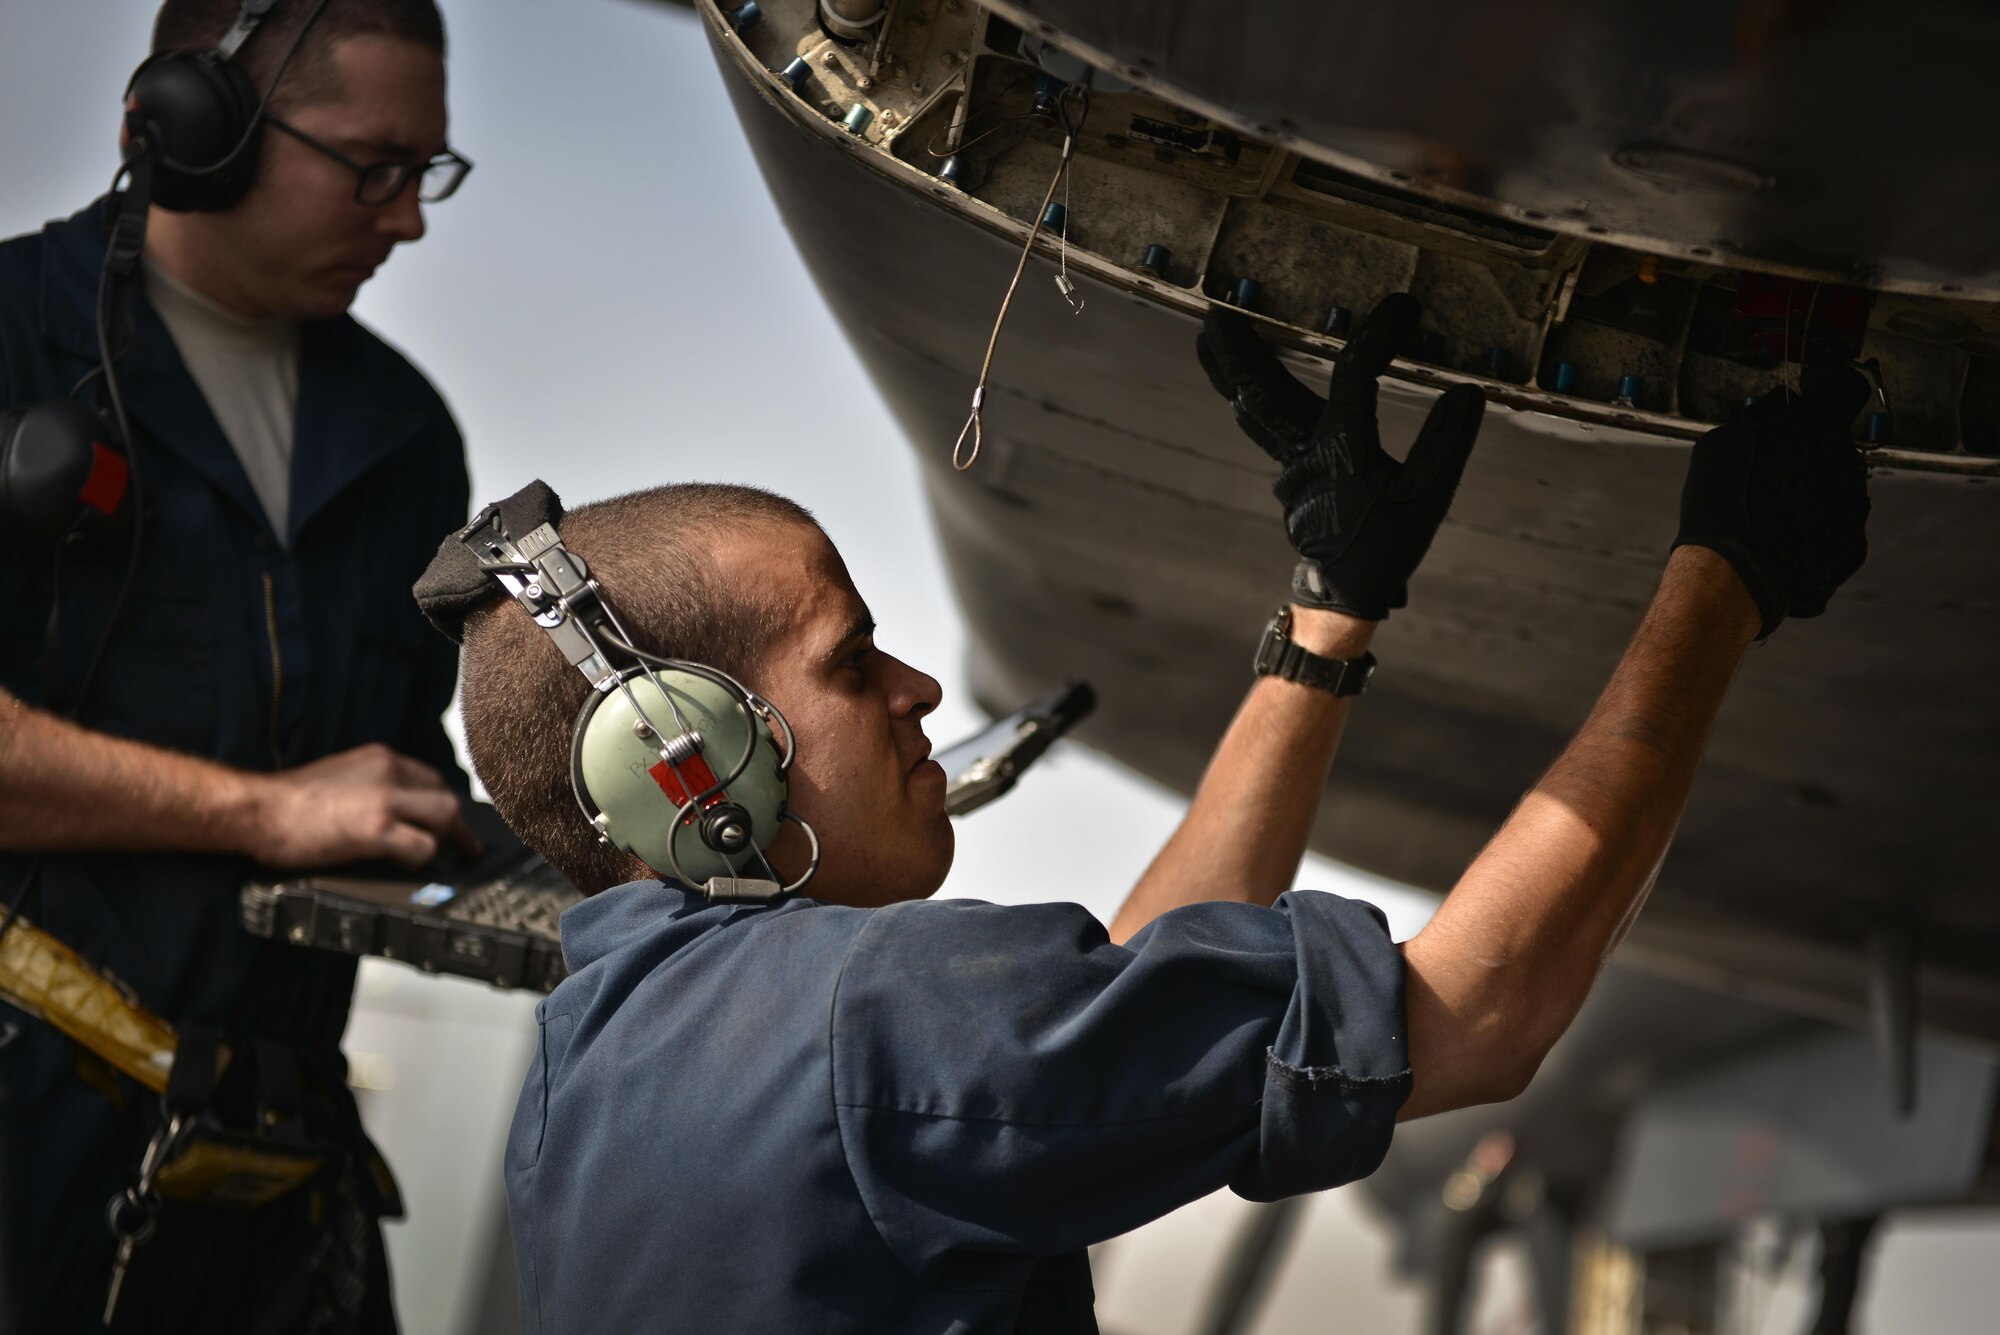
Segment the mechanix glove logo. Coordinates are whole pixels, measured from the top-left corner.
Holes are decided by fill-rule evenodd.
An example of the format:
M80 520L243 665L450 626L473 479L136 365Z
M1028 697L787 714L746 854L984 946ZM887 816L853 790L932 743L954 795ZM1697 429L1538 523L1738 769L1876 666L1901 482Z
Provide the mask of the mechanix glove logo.
M1407 604L1407 583L1430 546L1461 478L1483 416L1484 398L1477 386L1457 385L1440 396L1403 461L1383 450L1377 423L1378 379L1415 333L1421 312L1416 299L1398 292L1381 300L1335 360L1327 397L1322 399L1287 372L1245 316L1224 308L1211 308L1196 348L1215 389L1230 400L1241 429L1282 467L1273 491L1284 508L1288 535L1299 554L1318 568L1313 578L1294 583L1294 599L1374 621Z

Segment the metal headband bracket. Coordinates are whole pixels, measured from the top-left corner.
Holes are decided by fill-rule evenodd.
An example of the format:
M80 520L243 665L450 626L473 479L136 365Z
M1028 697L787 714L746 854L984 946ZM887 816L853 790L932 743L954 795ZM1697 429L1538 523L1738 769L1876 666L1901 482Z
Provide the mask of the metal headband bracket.
M578 669L598 690L609 690L619 675L602 647L597 631L612 628L611 620L585 562L565 548L552 523L542 523L516 542L507 535L497 506L489 506L465 531L461 540L479 562L550 636L570 664Z
M233 60L236 54L258 27L266 13L272 8L277 0L244 0L237 17L232 26L216 45L216 52L224 62Z

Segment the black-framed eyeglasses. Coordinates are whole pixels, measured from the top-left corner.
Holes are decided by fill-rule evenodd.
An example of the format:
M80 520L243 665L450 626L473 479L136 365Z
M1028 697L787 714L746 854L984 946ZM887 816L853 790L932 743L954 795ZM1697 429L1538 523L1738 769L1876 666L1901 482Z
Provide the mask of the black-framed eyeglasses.
M262 120L358 174L354 200L366 206L388 205L400 196L413 180L418 182L418 198L423 203L436 203L448 198L458 189L474 164L449 148L423 162L392 161L361 163L282 119L267 113Z

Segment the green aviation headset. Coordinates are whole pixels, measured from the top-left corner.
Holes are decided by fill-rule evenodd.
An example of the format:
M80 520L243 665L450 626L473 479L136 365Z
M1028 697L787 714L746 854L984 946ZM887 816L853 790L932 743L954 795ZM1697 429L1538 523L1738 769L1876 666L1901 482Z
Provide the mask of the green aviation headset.
M582 558L566 549L552 521L544 520L517 539L509 533L501 503L488 506L454 539L484 573L524 608L593 687L572 728L571 778L576 801L602 839L719 902L765 902L801 889L818 869L821 850L814 830L786 807L787 775L796 750L792 730L780 711L727 673L705 664L655 656L635 647ZM811 844L810 864L797 880L785 885L764 856L787 819L803 828Z

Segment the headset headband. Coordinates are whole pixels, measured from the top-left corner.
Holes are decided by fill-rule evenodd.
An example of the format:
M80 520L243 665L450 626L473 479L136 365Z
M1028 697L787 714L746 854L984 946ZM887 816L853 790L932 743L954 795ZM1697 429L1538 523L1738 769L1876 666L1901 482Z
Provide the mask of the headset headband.
M232 26L218 42L215 51L222 61L233 60L237 52L260 24L264 16L275 4L277 0L244 0Z
M566 550L552 522L544 521L516 542L509 539L504 520L496 507L487 507L459 539L479 563L482 570L519 602L552 638L571 665L580 671L596 690L607 689L616 675L604 646L612 636L629 643L610 614L584 562Z

